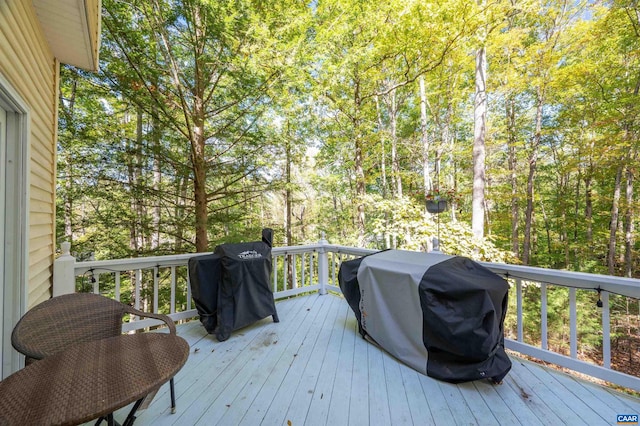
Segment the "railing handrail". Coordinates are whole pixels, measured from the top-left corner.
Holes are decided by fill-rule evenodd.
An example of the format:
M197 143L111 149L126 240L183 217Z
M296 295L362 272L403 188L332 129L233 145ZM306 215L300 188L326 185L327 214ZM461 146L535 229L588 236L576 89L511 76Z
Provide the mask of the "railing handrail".
M556 270L530 266L483 262L478 262L493 272L513 281L516 298L517 339L505 339L506 347L521 353L633 389L640 391L640 378L611 369L609 293L640 299L640 280L606 275L562 270ZM318 243L297 246L273 247L272 252L274 267L273 285L275 298L292 296L313 291L324 294L329 290L340 292L336 271L343 260L375 253L379 250L336 245L322 240ZM66 272L53 275L62 277L90 275L94 284L93 290L97 292L101 274L115 273L118 287L120 280L119 273L130 271L136 271L131 277L135 276L136 304L139 300L139 281L143 270L152 269L156 271L154 281L154 307L158 302L158 272L160 268L171 268L171 316L176 321L197 316L196 310L192 308L188 282L186 311L174 311L177 275L175 269L185 267L191 257L205 255L210 253L191 253L175 255L79 262L70 257L67 246L59 270L69 268ZM579 360L577 356L577 340L576 289L581 289L598 291L603 303L602 318L602 344L603 366ZM570 322L570 356L548 350L547 305L547 289L549 285L569 288ZM525 343L523 337L523 290L529 281L541 287L540 309L540 345L536 346ZM152 325L142 321L124 324L123 329L131 330ZM119 286L115 298L119 299Z
M573 288L600 290L621 295L640 299L640 280L637 279L582 272L552 269L530 266L487 262L478 262L494 272L504 276ZM191 257L202 255L208 253L188 253L184 254L143 257L79 262L75 262L75 275L81 275L89 271L100 272L122 272L134 269L145 269L160 266L166 267L174 265L178 266L186 264ZM300 254L323 250L327 252L340 253L358 256L372 254L380 250L353 247L331 244L316 243L307 245L274 247L271 255Z
M600 290L615 294L636 298L640 298L640 280L638 279L621 277L590 273L573 271L552 269L529 266L486 262L478 262L495 273L508 277L548 284L562 286L570 288Z
M158 266L165 266L163 267L185 265L191 257L207 253L188 253L186 254L155 256L104 260L84 261L75 263L75 275L82 275L89 271L100 272L122 272L129 271L133 269L146 269Z

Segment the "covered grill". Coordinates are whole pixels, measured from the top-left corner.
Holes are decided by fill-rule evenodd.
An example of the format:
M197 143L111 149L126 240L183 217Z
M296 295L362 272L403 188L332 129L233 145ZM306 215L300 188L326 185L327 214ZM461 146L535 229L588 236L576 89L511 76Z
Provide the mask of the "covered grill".
M470 259L436 253L425 253L396 250L389 250L342 263L338 280L343 293L357 318L360 332L364 337L368 336L388 352L417 371L435 378L454 383L487 378L499 383L511 368L511 363L504 350L503 325L507 307L508 282Z
M218 245L212 254L194 257L189 260L189 269L192 294L202 323L210 334L215 333L219 341L227 340L233 331L272 315L274 323L279 321L270 284L272 265L271 255L272 233L271 229L264 229L262 241Z

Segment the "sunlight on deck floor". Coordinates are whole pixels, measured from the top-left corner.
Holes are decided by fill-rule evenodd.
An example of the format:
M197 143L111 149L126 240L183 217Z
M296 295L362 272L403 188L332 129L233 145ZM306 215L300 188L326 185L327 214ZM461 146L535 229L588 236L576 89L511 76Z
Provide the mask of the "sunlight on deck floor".
M541 424L616 425L616 414L640 414L640 400L512 356L513 367L501 386L492 385L487 380L455 385L438 381L416 372L359 336L355 318L344 298L334 295L320 296L315 293L277 302L280 323L273 323L270 317L235 333L226 342L219 342L196 321L178 326L178 333L190 343L191 351L188 361L176 377L177 413L170 414L169 385L163 386L147 410L139 412L135 425L294 425L474 425L532 425ZM116 419L124 418L124 413L117 413Z

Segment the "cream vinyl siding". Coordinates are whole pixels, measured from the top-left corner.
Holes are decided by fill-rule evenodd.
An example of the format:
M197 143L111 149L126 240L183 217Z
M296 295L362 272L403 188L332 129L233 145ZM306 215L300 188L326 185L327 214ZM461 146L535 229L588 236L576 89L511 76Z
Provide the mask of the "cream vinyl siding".
M30 0L1 0L0 5L0 72L30 107L29 162L30 171L29 180L29 221L28 244L29 250L28 271L27 306L31 307L51 297L52 266L55 250L55 155L57 124L57 107L58 65L45 39Z

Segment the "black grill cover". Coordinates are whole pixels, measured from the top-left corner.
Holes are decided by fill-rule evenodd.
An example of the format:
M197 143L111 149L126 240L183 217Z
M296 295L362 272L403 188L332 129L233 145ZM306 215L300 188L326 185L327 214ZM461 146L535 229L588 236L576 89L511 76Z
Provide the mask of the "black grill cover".
M358 328L361 335L365 337L366 333L362 327L360 304L360 289L357 278L357 272L363 258L363 257L343 262L339 270L338 279L343 294L349 305L355 314L358 324Z
M215 247L215 253L221 257L223 268L222 280L218 295L218 325L216 331L216 337L221 341L228 339L232 331L243 327L271 315L274 322L278 322L277 314L270 284L270 277L272 268L271 257L271 247L263 242L248 242L250 243L224 244Z
M504 350L503 324L507 307L508 282L470 259L439 254L391 250L342 263L338 280L344 295L356 315L362 334L369 336L388 352L418 371L438 379L454 383L486 378L500 382L511 368L511 363Z
M201 322L209 334L213 334L216 328L217 324L218 296L219 284L222 278L222 262L220 256L213 254L191 257L188 262L190 284L192 296Z

